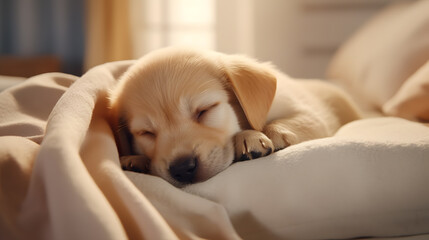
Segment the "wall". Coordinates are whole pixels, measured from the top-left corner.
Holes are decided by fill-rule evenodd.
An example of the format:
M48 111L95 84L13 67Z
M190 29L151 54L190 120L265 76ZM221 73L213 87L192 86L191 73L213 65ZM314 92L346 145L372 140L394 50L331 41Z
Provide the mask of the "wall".
M217 50L229 53L240 53L252 56L264 61L270 61L293 77L304 78L323 78L329 61L334 53L343 42L365 22L378 11L387 4L394 1L391 0L272 0L217 0Z

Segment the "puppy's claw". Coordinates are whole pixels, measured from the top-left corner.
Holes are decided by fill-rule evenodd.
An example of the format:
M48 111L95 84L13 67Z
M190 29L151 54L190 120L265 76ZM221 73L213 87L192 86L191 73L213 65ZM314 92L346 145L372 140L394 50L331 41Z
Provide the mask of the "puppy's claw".
M150 164L150 159L143 155L132 155L128 156L123 156L120 158L121 168L124 170L132 171L140 173L147 173L149 172Z
M267 137L271 139L274 146L274 151L278 151L286 148L293 144L298 142L298 138L297 137L294 133L282 126L280 126L275 124L271 124L265 127L263 132L265 133Z
M244 161L258 158L264 156L266 156L272 153L272 149L270 148L269 147L267 151L263 156L262 152L251 151L250 153L243 153L237 161Z
M235 136L236 157L236 161L243 161L257 158L271 154L274 147L270 139L261 132L253 130L246 130L239 133Z
M262 141L262 139L259 139L260 143L261 143L262 147L267 149L267 147L265 143L265 142Z
M267 151L264 156L266 156L272 153L272 148L268 146L267 147L267 143L266 145L265 142L260 139L260 142L263 148L267 149Z

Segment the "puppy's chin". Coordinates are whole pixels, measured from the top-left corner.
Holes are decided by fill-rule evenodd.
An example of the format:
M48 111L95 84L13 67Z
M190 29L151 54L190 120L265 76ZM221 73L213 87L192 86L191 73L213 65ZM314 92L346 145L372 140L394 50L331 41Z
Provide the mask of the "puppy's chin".
M234 140L230 139L227 144L225 144L223 148L215 148L210 152L208 156L205 160L201 161L201 165L198 170L197 177L197 181L195 182L200 182L205 181L219 173L224 170L232 164L234 159L234 146L233 141Z
M178 181L171 176L167 168L169 167L152 164L150 168L150 174L160 177L167 181L171 184L177 187L181 188L187 185L205 181L213 177L224 170L228 167L233 163L234 155L234 147L233 140L231 139L223 146L217 147L212 149L210 153L206 156L200 156L200 158L197 165L198 165L194 179L190 182L183 183Z

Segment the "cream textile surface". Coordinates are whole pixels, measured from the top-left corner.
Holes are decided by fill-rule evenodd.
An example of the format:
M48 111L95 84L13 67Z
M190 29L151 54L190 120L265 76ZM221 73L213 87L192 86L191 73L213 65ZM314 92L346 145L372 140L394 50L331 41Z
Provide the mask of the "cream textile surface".
M415 73L408 79L404 83L400 88L396 94L383 105L383 112L389 115L395 116L399 116L404 118L416 121L420 120L421 121L429 122L429 59L425 65L424 65Z
M112 132L106 121L106 94L120 76L134 61L107 63L92 69L80 78L66 74L52 73L37 76L0 93L0 239L144 239L334 239L370 236L379 237L398 237L414 235L403 239L425 239L429 237L429 225L429 128L422 124L394 117L384 117L355 121L341 128L335 136L302 143L257 160L234 164L223 172L205 182L178 189L158 177L122 171ZM346 44L331 66L332 73L338 73L343 85L364 94L363 100L394 115L417 120L426 114L428 70L425 55L427 31L417 31L426 28L428 1L403 2L383 12ZM387 28L382 31L377 30L381 25L397 23L409 23L410 28ZM399 37L384 43L386 33ZM368 49L368 43L374 43L375 51ZM383 46L377 50L376 43Z
M384 104L396 93L403 83L429 60L429 1L425 0L418 1L399 1L383 10L362 27L347 41L341 47L334 56L326 76L347 89L361 106L367 110L380 110Z
M0 233L8 238L37 239L124 239L128 236L133 239L157 239L194 238L193 226L194 216L174 216L182 219L177 227L174 222L169 225L142 193L138 191L121 170L113 136L104 116L106 112L106 92L131 62L121 62L99 66L91 70L76 82L77 77L58 73L44 74L33 78L0 94L0 135L0 192L1 222ZM198 221L205 217L217 222L226 222L225 226L214 227L202 226L198 229L199 236L207 238L223 238L225 234L233 240L237 236L229 224L226 214L216 216L199 216ZM205 204L207 200L199 199L192 205ZM212 202L210 210L217 205ZM181 214L195 214L186 211Z
M175 188L160 178L121 170L113 136L105 118L106 110L106 93L133 61L110 63L96 67L80 78L64 74L54 73L37 76L0 94L0 179L1 235L7 238L58 239L194 239L198 238L219 239L286 239L317 239L371 236L387 237L429 233L429 173L429 127L399 118L380 118L357 121L343 127L336 136L307 142L283 150L265 158L236 164L206 182L190 186L182 190Z

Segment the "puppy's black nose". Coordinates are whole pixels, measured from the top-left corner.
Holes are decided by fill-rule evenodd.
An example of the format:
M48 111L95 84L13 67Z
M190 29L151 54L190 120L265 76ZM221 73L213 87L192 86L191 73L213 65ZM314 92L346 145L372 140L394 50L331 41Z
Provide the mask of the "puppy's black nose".
M192 183L194 179L195 175L197 171L198 157L191 155L187 156L183 156L178 158L170 165L169 170L171 176L176 180L182 183Z

